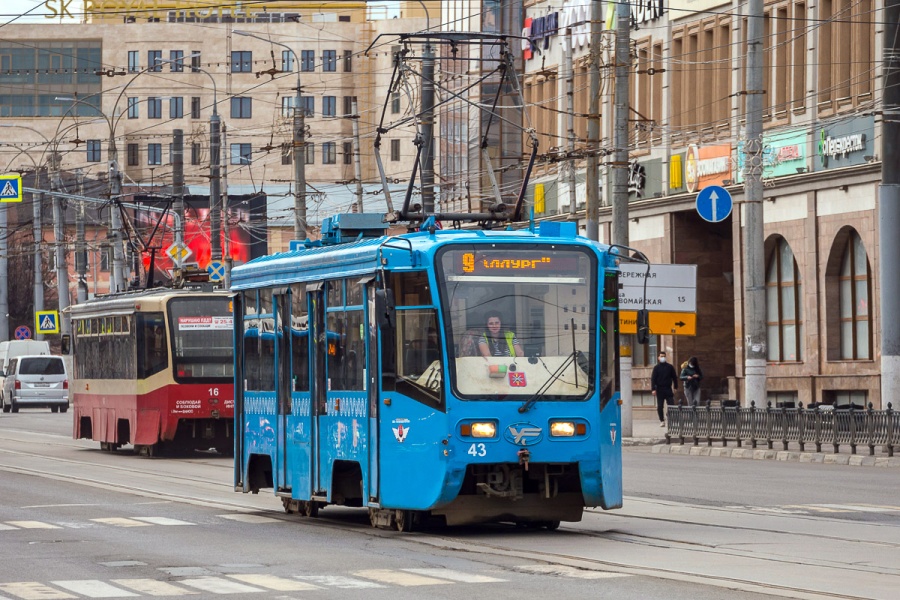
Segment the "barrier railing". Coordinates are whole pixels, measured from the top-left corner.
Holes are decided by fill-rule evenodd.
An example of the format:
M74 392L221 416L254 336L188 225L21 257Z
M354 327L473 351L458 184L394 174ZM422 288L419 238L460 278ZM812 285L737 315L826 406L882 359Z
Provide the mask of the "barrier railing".
M753 402L748 408L724 405L715 407L710 403L686 405L683 401L676 405L668 406L666 443L690 443L696 446L703 442L710 446L716 441L725 446L734 441L739 448L746 442L756 449L761 442L771 449L779 442L786 451L792 443L798 445L803 452L808 444L815 445L815 452L821 452L823 446L831 445L835 454L840 452L840 447L849 445L852 454L856 454L859 446L868 447L870 455L874 455L877 445L892 458L900 440L900 413L894 411L890 402L886 410L874 410L871 403L865 408L852 405L835 407L818 405L813 408L804 408L801 402L797 407L775 407L769 402L765 408L757 408Z

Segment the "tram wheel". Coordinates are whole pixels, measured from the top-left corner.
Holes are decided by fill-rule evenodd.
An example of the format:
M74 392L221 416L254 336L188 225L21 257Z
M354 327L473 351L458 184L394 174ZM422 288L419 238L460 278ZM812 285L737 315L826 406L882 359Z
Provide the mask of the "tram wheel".
M319 503L314 501L308 501L305 506L304 509L305 516L311 518L317 518L319 510Z
M377 528L378 526L377 510L373 508L369 508L369 513L370 523L373 528Z
M290 498L282 498L283 507L286 514L292 514L299 511L299 502Z
M544 528L550 531L557 530L560 525L560 520L553 520L551 521L542 521L535 524L538 527Z
M395 530L402 533L407 533L413 531L415 518L415 512L408 510L401 510L399 509L395 511L394 526Z

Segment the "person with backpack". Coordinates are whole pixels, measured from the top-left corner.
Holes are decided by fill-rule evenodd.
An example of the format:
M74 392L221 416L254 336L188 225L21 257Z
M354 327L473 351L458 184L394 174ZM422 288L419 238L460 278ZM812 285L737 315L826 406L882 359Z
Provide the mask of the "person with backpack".
M680 377L682 381L686 399L690 406L695 402L699 404L701 397L700 388L700 384L703 378L702 370L700 368L698 359L692 356L687 362L682 365Z

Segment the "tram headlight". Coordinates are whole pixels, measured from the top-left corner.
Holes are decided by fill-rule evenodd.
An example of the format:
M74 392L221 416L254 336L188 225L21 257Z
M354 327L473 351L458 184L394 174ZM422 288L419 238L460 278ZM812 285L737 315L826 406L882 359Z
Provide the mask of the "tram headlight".
M576 433L576 424L571 421L555 421L550 423L550 435L554 437L573 437Z
M492 438L496 436L496 424L492 422L473 422L470 424L471 430L471 437L478 438Z

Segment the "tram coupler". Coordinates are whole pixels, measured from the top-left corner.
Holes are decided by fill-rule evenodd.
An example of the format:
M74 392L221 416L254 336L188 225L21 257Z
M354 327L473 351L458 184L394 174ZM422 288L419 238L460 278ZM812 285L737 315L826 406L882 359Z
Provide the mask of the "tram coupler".
M525 471L527 472L531 455L530 451L527 449L522 449L517 452L519 460L519 464L523 466Z

